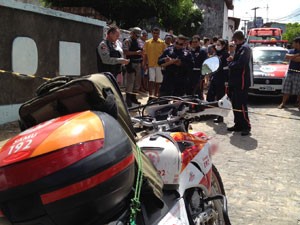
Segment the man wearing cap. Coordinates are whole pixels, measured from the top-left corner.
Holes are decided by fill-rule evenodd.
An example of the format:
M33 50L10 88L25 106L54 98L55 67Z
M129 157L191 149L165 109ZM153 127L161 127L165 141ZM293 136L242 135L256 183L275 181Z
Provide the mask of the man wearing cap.
M228 56L229 66L229 79L228 83L230 96L232 102L234 117L234 126L227 128L228 131L241 131L241 135L245 136L250 134L251 126L248 114L247 101L248 103L248 90L251 84L251 80L252 54L251 48L249 46L245 41L245 37L242 31L238 30L234 32L232 39L236 45L236 48L234 56Z
M131 33L129 38L124 40L123 49L124 53L126 56L126 58L130 60L130 62L126 67L126 102L128 107L132 107L132 103L139 104L140 104L137 99L135 93L134 95L133 90L139 90L141 85L141 65L143 57L142 58L143 53L142 49L141 42L138 40L141 35L141 31L142 31L139 27L135 27L131 29Z
M166 34L164 40L167 47L171 45L172 45L173 37L171 34Z

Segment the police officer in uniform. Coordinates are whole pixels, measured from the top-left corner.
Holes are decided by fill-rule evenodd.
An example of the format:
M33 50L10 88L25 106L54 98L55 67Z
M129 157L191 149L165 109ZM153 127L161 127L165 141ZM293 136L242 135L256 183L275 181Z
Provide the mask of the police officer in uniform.
M133 94L134 89L139 90L141 86L141 69L143 57L143 49L141 40L139 39L141 35L142 30L138 27L135 27L131 29L131 33L129 38L124 41L123 45L123 49L124 53L126 56L126 58L130 60L130 62L126 67L126 102L128 107L132 107L132 103L139 104L140 104L137 99L135 94Z
M175 43L164 50L163 54L158 58L158 64L165 67L165 71L162 84L160 90L160 96L171 96L169 95L178 96L183 96L185 93L185 88L187 77L189 73L189 69L193 68L193 62L191 54L185 47L185 42L187 39L184 35L179 35Z
M113 74L115 78L116 78L119 73L121 73L122 69L122 65L127 65L129 62L129 60L124 58L123 55L122 44L119 40L120 35L120 31L118 27L113 26L108 29L106 37L99 45L97 48L99 58L98 59L98 71L101 72L109 72Z
M219 68L217 72L211 75L210 84L207 94L207 96L206 100L210 102L212 101L219 100L225 95L226 89L225 85L228 81L228 63L227 58L230 56L228 52L227 43L224 39L218 39L216 45L216 54L220 60L220 64ZM219 116L214 120L215 123L219 123L223 122L223 117Z
M245 38L243 32L237 29L234 33L232 38L236 45L236 48L234 56L228 56L229 66L229 79L228 81L230 97L234 111L234 126L227 128L228 131L241 131L241 135L245 136L250 134L251 127L250 122L248 115L248 110L247 106L248 98L248 90L251 84L251 73L252 51L248 44L245 42Z
M200 47L200 36L196 35L195 34L192 38L191 45L191 54L193 59L194 65L192 69L191 73L188 77L188 81L186 89L186 94L189 95L193 95L197 94L202 100L203 98L203 85L202 80L203 82L203 77L201 73L201 68L203 63L205 59L207 59L208 55L206 51Z

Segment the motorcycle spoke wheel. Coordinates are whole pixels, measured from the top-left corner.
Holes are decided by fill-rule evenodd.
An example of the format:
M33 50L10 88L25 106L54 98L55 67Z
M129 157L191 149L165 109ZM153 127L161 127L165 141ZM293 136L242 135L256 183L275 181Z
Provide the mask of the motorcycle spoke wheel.
M226 196L225 191L221 177L217 169L213 164L212 167L212 182L211 186L212 190L212 196L220 194ZM222 200L214 200L213 203L216 209L219 213L219 223L215 223L218 224L231 225L228 215L223 214L222 207L223 209L223 204L224 204Z
M199 188L192 188L186 191L185 197L187 209L190 215L190 224L197 225L231 225L229 218L225 215L223 215L222 207L223 207L223 200L214 200L210 202L206 203L202 200L207 197L203 191ZM219 173L213 164L212 181L212 196L219 194L225 195L223 184ZM205 217L209 219L202 219Z

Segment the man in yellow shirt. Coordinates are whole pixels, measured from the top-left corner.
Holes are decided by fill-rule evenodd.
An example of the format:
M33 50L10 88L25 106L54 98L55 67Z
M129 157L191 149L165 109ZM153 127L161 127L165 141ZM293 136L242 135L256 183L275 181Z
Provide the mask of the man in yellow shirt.
M153 97L153 88L154 90L154 96L157 97L159 96L159 92L160 84L162 83L163 77L161 70L161 68L158 64L158 59L163 52L166 47L167 47L164 41L159 38L160 34L160 29L156 27L152 29L152 35L153 37L151 39L147 40L144 46L144 56L143 65L145 72L148 68L149 76L149 99L150 101Z

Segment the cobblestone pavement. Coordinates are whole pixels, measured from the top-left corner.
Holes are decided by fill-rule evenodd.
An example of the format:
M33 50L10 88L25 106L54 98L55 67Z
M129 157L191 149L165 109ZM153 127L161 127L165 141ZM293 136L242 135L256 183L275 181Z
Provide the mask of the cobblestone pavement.
M255 112L249 114L252 126L251 136L242 137L239 132L233 133L227 132L226 126L233 126L233 116L231 112L224 122L218 125L214 124L212 120L207 120L193 126L194 130L198 130L205 131L208 135L213 137L219 144L220 149L213 159L222 177L228 201L229 211L232 225L296 225L300 224L300 135L300 111L295 107L284 109L277 109L277 104L272 103L256 104L251 103L249 111ZM294 120L262 115L267 114L276 115L284 117L293 117L299 120Z
M221 174L228 200L229 214L233 225L300 225L300 113L296 107L291 105L286 109L277 109L277 103L271 103L267 100L261 103L250 103L249 111L254 112L249 114L252 126L251 136L241 137L239 133L227 133L226 126L233 126L233 117L231 112L224 122L218 125L214 124L212 120L205 120L192 125L195 131L203 131L213 138L219 143L220 149L213 159L216 166ZM8 126L8 136L13 135L16 129L12 129ZM299 120L286 119L281 117L293 117ZM277 115L278 117L268 116L265 114ZM6 223L0 220L0 225L5 225ZM0 131L3 135L3 128ZM3 144L3 137L1 140Z

